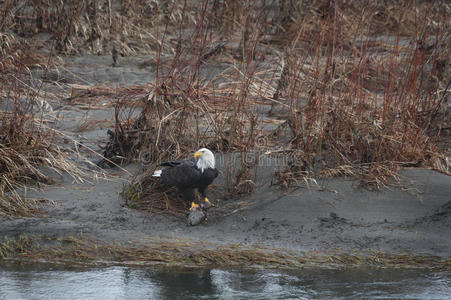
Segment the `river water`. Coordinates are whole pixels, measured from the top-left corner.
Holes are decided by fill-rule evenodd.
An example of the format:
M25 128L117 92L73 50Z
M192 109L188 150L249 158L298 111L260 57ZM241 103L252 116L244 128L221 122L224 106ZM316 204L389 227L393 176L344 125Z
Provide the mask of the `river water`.
M242 270L167 268L133 268L120 266L101 268L73 268L65 266L39 265L11 265L0 265L0 299L156 299L363 299L451 299L451 272L436 272L425 270L387 269L372 269L368 268L336 270L316 268L291 271L267 270L256 270L250 271Z

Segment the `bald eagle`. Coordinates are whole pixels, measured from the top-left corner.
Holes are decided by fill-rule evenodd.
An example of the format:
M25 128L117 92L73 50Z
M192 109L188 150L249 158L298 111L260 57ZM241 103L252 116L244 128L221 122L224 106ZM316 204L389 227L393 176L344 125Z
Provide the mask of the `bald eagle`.
M159 165L166 168L155 171L152 176L161 178L163 183L168 186L176 186L182 194L185 200L191 204L190 212L204 208L212 206L206 195L208 186L211 184L218 175L218 171L215 167L215 158L212 152L205 148L203 148L194 153L194 158L185 160L165 162ZM202 197L201 205L199 205L194 202L195 198L195 189L197 188Z

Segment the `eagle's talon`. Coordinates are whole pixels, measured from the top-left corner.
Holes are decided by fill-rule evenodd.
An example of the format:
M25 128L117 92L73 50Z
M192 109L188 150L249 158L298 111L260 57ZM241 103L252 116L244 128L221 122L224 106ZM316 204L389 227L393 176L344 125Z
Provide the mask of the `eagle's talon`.
M197 204L193 202L192 201L191 206L189 210L190 212L194 211L199 210L200 206Z
M209 201L207 197L205 197L205 202L207 203L212 207L216 206L215 205Z
M214 206L208 199L206 196L203 201L202 201L200 205L202 207L200 208L207 209L208 209Z

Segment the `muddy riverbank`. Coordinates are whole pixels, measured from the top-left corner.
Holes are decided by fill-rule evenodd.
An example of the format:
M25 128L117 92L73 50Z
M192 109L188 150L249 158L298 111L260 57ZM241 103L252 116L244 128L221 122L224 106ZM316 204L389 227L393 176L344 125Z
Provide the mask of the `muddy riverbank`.
M329 261L325 258L331 256L355 257L341 263L372 264L370 260L362 259L384 254L394 255L380 261L389 264L404 257L406 263L417 261L419 256L434 257L442 264L449 265L449 255L451 251L451 207L450 202L451 186L449 177L429 170L412 169L401 172L406 189L395 188L378 192L371 192L358 187L355 181L340 178L321 182L319 186L287 192L265 183L252 195L236 200L215 199L216 207L209 211L207 221L195 227L187 226L185 217L178 217L164 214L150 214L125 207L119 196L124 180L107 181L103 180L90 184L74 184L69 176L60 182L28 195L50 200L52 205L47 205L44 216L12 219L4 217L0 219L2 237L10 241L25 238L33 240L29 253L24 257L33 258L33 251L41 259L70 259L64 256L73 252L72 246L89 255L72 258L83 261L88 258L91 262L116 259L106 254L108 246L120 252L128 250L134 252L148 251L148 255L131 255L128 259L149 263L168 262L194 264L216 264L219 258L227 253L224 264L259 264L254 255L270 255L259 262L263 264L292 264L295 259L297 264L310 263L340 263L340 261ZM211 260L185 260L191 256L202 257L208 251ZM125 171L117 171L115 175L126 179ZM51 249L59 249L61 255L52 256ZM105 252L93 252L94 247L104 247ZM154 253L166 253L170 257L163 259ZM21 257L19 248L16 253L11 253L11 257ZM248 253L248 260L241 258L242 253ZM428 265L429 260L425 259L423 264ZM268 258L275 254L274 261ZM418 257L412 261L407 257Z

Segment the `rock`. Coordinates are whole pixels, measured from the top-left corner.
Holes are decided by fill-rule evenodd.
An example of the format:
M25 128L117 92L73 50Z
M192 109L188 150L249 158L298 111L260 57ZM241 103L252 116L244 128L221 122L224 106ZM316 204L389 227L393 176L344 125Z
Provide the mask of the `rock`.
M199 224L206 219L206 214L201 210L192 210L189 215L188 218L188 225L190 226L194 226Z

